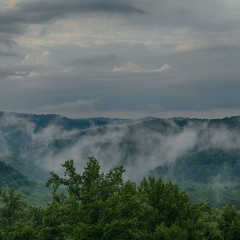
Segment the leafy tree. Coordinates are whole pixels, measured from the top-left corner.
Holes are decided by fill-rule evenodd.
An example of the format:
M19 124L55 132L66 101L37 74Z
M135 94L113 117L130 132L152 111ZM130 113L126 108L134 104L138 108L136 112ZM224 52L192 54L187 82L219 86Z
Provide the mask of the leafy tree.
M32 227L28 226L22 226L15 230L11 230L3 231L1 234L0 239L3 240L30 240L37 239L37 235L35 231Z
M153 177L149 177L148 180L144 178L141 182L139 187L139 191L143 200L146 205L151 207L157 210L158 214L156 219L157 225L163 222L165 223L167 227L170 227L173 223L177 222L180 224L185 221L188 217L191 209L190 206L189 199L188 195L184 192L179 192L178 186L172 182L164 183L161 178L157 179Z
M121 186L123 185L122 174L125 171L122 166L115 167L109 170L109 172L105 174L100 172L100 166L96 158L90 157L82 175L76 173L73 160L68 160L62 165L66 170L64 174L66 178L62 178L53 172L51 172L51 178L47 181L46 186L53 186L53 201L48 206L46 210L46 216L44 220L47 227L45 231L49 233L51 238L61 236L68 234L72 234L74 228L78 225L78 231L82 231L86 232L90 225L98 224L102 216L102 203L115 193L120 190ZM63 185L67 187L68 195L64 194L63 192L59 193L58 190L60 185ZM84 227L86 224L87 228Z
M90 157L86 167L83 169L85 170L82 175L77 174L74 166L74 162L72 159L65 162L62 166L66 168L64 175L68 178L62 178L53 172L51 172L51 178L47 181L46 186L53 186L54 193L61 184L67 186L68 193L75 196L80 201L84 204L88 204L95 201L96 199L100 199L105 200L115 192L119 187L123 185L122 174L124 171L123 166L119 166L112 168L105 176L104 173L100 173L100 166L98 162L94 157Z
M187 240L188 238L188 234L186 230L184 229L183 229L177 225L174 224L170 227L169 228L167 227L163 224L162 224L156 228L156 230L153 235L153 240L160 240L158 239L165 240Z
M32 225L32 222L28 219L29 215L26 210L26 206L25 202L21 198L21 193L15 193L15 189L9 189L7 190L0 190L0 197L2 203L0 209L0 239L5 240L28 240L37 239L37 234ZM32 218L32 213L31 216Z
M3 204L0 209L0 216L1 218L0 223L2 228L5 228L12 225L17 221L20 220L22 214L25 206L25 204L21 199L21 193L15 194L15 189L10 189L8 190L0 190L0 195L1 201Z
M101 223L103 223L104 231L104 236L106 236L106 239L112 239L112 235L114 232L117 239L127 239L123 236L128 235L129 239L149 239L149 238L154 227L154 218L156 215L156 211L150 207L145 205L141 200L139 196L137 186L135 182L127 181L122 187L119 192L108 198L104 205L103 209L103 213Z
M229 206L225 206L218 221L219 227L220 230L224 240L229 240L240 239L240 227L239 229L240 223L240 215L239 213L234 206L230 207Z

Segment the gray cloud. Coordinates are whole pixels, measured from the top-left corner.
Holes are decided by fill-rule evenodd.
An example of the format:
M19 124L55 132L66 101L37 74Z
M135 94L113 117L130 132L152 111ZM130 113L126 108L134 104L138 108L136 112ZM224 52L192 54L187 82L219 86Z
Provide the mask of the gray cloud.
M15 52L9 52L1 51L0 49L0 57L21 57L21 55L19 53Z
M76 67L77 66L86 66L90 67L99 66L105 66L109 64L113 64L113 63L118 61L118 56L117 58L116 54L99 54L97 55L93 55L84 57L71 60L70 60L67 62L66 63L67 65Z
M128 15L136 13L137 14L146 14L146 12L135 4L134 1L129 1L125 0L121 1L101 0L102 1L96 0L80 0L82 1L72 0L67 1L61 0L51 0L45 1L20 2L10 9L0 11L0 43L5 45L10 48L14 45L16 45L15 39L17 36L25 34L29 25L34 24L44 24L44 23L56 21L56 20L66 18L72 15L75 15L87 13L96 13L119 14L123 14ZM47 30L42 29L39 34L39 37L43 37Z
M138 72L142 73L143 72L145 73L160 72L168 70L172 69L171 68L168 64L164 64L164 65L157 69L149 69L143 68L135 64L128 62L127 65L118 67L119 66L114 66L114 67L113 71L116 72L133 72L138 73Z
M31 73L27 72L17 72L7 69L0 68L0 78L15 77L25 77L29 75Z
M1 27L0 28L0 43L5 45L10 48L14 45L16 45L16 41L11 38L13 37L12 34L9 34L1 33ZM1 25L1 22L0 24Z
M237 2L230 2L228 3L224 0L212 0L210 1L204 0L200 2L196 0L173 1L163 0L160 1L156 0L152 0L150 4L146 4L146 10L152 14L147 16L147 19L140 18L133 20L133 23L148 26L160 27L181 28L188 28L194 30L206 32L227 32L238 29L239 23L239 18L235 16L237 16L237 11L239 10L239 6Z
M145 14L145 11L135 5L134 2L125 0L121 1L100 0L80 0L82 1L72 0L67 1L59 0L53 0L49 1L42 1L22 2L15 5L13 9L5 10L0 13L0 32L18 34L25 32L26 28L26 24L33 24L44 23L50 21L56 20L61 18L65 18L71 14L75 14L89 12L99 12L112 13L131 14L136 13L141 14Z
M169 55L174 55L176 56L178 54L184 55L185 54L190 54L194 55L199 54L199 55L203 53L208 55L219 56L232 55L239 54L240 50L240 46L234 46L215 43L207 44L202 44L192 43L194 44L189 44L181 45L176 48L171 52L169 52Z
M16 4L16 10L17 12L26 14L30 14L31 20L37 22L46 21L60 17L65 16L68 14L83 12L92 12L90 11L96 12L119 13L129 14L136 13L145 14L146 12L135 4L132 0L128 1L124 0L120 2L115 0L82 0L78 1L74 0L70 0L67 2L63 0L54 0L50 1L38 1ZM27 21L27 18L22 18L23 23Z
M75 110L75 111L86 110L90 110L94 108L94 106L95 102L99 101L99 99L83 100L80 99L75 102L69 102L57 105L49 105L41 107L35 110L47 113L51 113L55 111L56 112L62 111L63 112Z
M58 0L41 1L21 2L17 4L11 9L2 11L0 15L0 32L19 34L24 33L28 24L39 24L57 20L58 19L66 18L74 14L95 12L102 13L116 14L116 13L129 15L137 14L132 20L127 18L127 24L133 24L146 26L151 29L156 27L189 28L195 30L208 31L212 32L221 31L226 31L228 32L236 29L239 25L239 19L233 16L228 15L228 11L233 11L229 9L224 0L217 0L209 1L205 0L201 2L185 0L180 2L170 2L166 0L157 1L155 0L151 0L149 4L143 1L130 1L124 0L120 1L114 0L68 0L70 1ZM142 17L142 15L148 15L146 16Z
M60 0L41 0L28 1L20 1L11 8L2 8L0 14L0 44L3 44L0 51L0 77L9 79L1 80L0 93L0 109L29 111L39 109L48 106L48 110L54 111L54 106L58 106L57 110L65 110L64 104L74 103L79 99L88 100L100 98L94 105L94 111L89 112L90 116L117 114L127 116L132 112L138 116L155 114L157 117L165 112L180 113L197 111L210 113L215 109L223 109L224 114L232 115L234 111L225 111L227 109L239 109L239 64L240 60L239 53L239 28L240 24L239 11L240 5L238 1L213 0L209 1L205 0L201 2L193 0L176 1L162 0L139 1L93 0L72 0L68 1ZM72 108L64 113L69 116L81 116L82 112ZM11 77L22 77L21 81L11 81ZM14 91L14 97L9 97ZM24 56L20 60L17 56ZM8 46L8 50L2 48Z

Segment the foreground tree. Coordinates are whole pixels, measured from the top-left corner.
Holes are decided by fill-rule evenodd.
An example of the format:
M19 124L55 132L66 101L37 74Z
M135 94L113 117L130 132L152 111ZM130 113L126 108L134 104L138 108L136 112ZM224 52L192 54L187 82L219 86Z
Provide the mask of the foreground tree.
M15 189L10 189L6 190L0 190L0 199L2 204L0 208L0 239L5 240L26 240L37 239L37 235L36 232L27 220L25 208L26 206L25 202L21 199L21 194L19 193L15 193Z
M0 195L1 201L3 204L1 208L0 209L0 214L1 218L0 224L1 228L6 228L13 225L16 221L18 221L22 214L25 206L25 204L21 199L21 195L20 193L16 194L15 191L15 189L11 189L7 190L0 190Z
M51 176L46 185L53 187L53 201L48 206L46 210L46 216L44 220L46 226L44 232L45 239L55 239L67 237L75 239L148 239L156 238L165 232L169 237L173 236L177 231L181 231L183 237L194 235L194 228L200 209L199 205L194 205L189 203L189 199L185 192L180 192L177 186L171 182L165 183L160 179L156 179L151 177L142 181L138 187L135 182L128 181L123 184L122 175L125 170L121 166L115 167L111 169L105 174L100 172L100 166L98 162L95 158L91 157L82 174L77 174L73 159L66 161L62 166L66 169L64 174L66 178L59 177L56 173L51 172ZM67 194L59 190L60 185L66 186Z
M64 162L65 176L61 177L53 171L46 185L53 187L52 196L52 201L43 206L28 206L21 200L21 195L13 189L0 191L0 240L33 240L70 240L93 240L97 239L104 240L114 239L123 240L127 239L132 240L168 240L172 239L191 240L216 240L239 239L240 214L235 208L226 206L222 211L213 208L207 203L194 204L189 202L189 198L185 192L181 192L176 184L151 177L142 180L139 185L131 181L123 182L122 175L124 171L122 166L114 167L106 173L100 173L100 166L96 158L90 158L82 174L77 174L73 159Z
M47 231L50 237L50 238L55 237L68 235L72 236L73 232L80 231L86 232L86 229L91 229L91 232L94 232L95 225L99 224L102 214L103 203L111 196L117 193L123 185L122 174L125 171L122 166L115 167L109 170L109 172L105 174L100 172L100 166L96 158L90 157L82 175L76 173L73 160L68 160L62 165L66 170L64 174L66 178L62 178L52 171L51 176L45 186L53 186L53 201L48 206L45 222L48 227ZM68 196L63 192L58 193L58 189L61 184L67 188ZM74 230L76 228L79 230Z

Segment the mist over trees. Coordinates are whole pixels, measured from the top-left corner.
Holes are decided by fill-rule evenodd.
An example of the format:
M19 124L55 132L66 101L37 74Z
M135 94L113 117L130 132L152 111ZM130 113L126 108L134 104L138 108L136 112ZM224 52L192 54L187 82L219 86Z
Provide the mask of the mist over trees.
M239 133L240 125L239 117L212 120L179 118L165 119L148 118L137 120L112 119L104 118L80 119L70 119L55 115L35 115L0 112L0 157L4 161L31 178L46 181L48 177L48 172L52 170L60 174L62 160L70 158L75 159L75 164L78 169L83 169L86 159L90 156L96 157L105 171L115 165L123 164L127 171L124 176L127 179L138 180L152 172L157 173L166 180L179 181L190 181L202 183L223 182L239 182L240 162L240 137ZM173 170L181 167L181 171ZM198 164L200 168L196 171Z

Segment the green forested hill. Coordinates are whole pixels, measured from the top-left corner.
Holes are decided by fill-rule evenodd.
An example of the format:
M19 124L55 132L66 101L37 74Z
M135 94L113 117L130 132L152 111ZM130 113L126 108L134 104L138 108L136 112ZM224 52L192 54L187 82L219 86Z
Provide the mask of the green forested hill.
M173 163L158 167L150 174L156 177L160 177L167 181L171 180L179 184L180 188L186 190L190 196L191 201L196 202L204 201L209 202L214 206L220 208L227 204L234 205L240 210L240 154L239 150L232 150L224 151L221 149L209 149L200 151L195 150L188 154L180 157Z
M28 187L32 187L36 185L34 182L29 180L28 177L25 176L16 170L8 164L7 164L3 161L0 160L0 188L5 187L13 188Z
M198 151L197 149L186 154L176 159L174 163L164 165L156 168L152 173L153 175L161 177L166 180L171 180L179 182L194 182L207 184L222 183L240 183L240 149L228 150L218 149L214 148L210 148L210 149Z
M46 188L44 183L39 183L35 181L31 180L29 180L27 176L24 175L5 162L0 160L0 192L2 188L3 189L14 189L19 192L21 192L22 198L23 199L24 199L26 203L33 205L40 205L45 203L51 199L50 193L50 189Z

